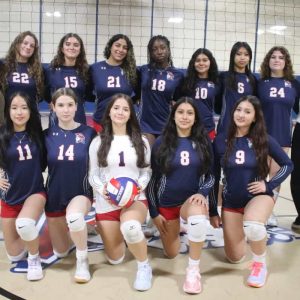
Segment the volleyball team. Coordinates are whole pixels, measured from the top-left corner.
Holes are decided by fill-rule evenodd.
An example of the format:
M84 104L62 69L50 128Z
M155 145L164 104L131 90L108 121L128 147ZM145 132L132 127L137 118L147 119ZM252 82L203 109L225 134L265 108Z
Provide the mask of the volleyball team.
M271 215L278 196L280 185L291 174L291 189L298 215L291 228L300 230L299 151L299 115L291 142L291 111L299 112L299 84L294 76L290 55L285 47L276 46L269 50L261 65L260 80L251 73L252 50L246 42L237 42L232 46L228 71L219 73L215 58L208 49L200 48L194 52L185 73L173 65L170 42L165 36L158 35L151 38L147 46L148 64L136 67L133 45L126 35L118 34L109 39L104 50L105 60L88 66L83 41L77 34L68 33L60 40L56 55L47 67L41 65L37 37L27 30L16 37L0 65L1 108L0 147L0 191L2 227L7 255L10 261L15 262L27 258L28 265L27 280L34 281L44 277L39 254L39 234L36 222L45 211L54 254L60 258L66 257L76 246L76 269L74 277L76 282L85 283L91 279L88 260L86 215L95 201L97 231L101 236L107 261L113 265L122 263L127 247L137 261L137 273L133 285L136 290L145 291L152 287L152 271L147 252L147 243L142 228L149 212L153 222L159 231L166 258L173 258L180 252L180 219L186 221L189 252L183 290L191 295L202 291L200 267L201 252L209 225L223 228L225 256L230 263L242 263L249 245L252 255L251 269L247 282L248 286L263 287L268 274L266 260L266 223ZM111 203L107 190L107 184L112 177L129 177L137 181L139 194L129 208L121 208ZM37 105L44 98L50 106L49 127L43 131ZM92 128L86 124L84 105L86 101L96 102ZM214 116L215 112L220 115L216 130ZM47 167L48 171L45 185L42 173ZM292 144L292 163L287 154Z

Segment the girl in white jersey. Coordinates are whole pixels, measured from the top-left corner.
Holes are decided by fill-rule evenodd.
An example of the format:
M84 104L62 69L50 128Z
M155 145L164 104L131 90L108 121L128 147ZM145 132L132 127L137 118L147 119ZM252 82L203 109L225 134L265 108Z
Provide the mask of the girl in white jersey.
M130 251L137 260L138 267L136 279L134 283L135 290L144 291L151 288L152 270L148 262L147 253L147 244L142 230L141 225L146 219L148 208L147 202L144 191L150 179L151 171L149 164L150 160L150 147L147 139L142 137L131 98L124 94L116 94L111 99L104 114L102 121L103 125L103 131L92 141L89 151L90 161L89 180L94 190L96 197L96 219L98 228L104 243L107 260L112 264L118 264L123 261L125 254L125 240ZM111 178L123 176L129 177L135 180L138 184L140 192L135 201L129 208L121 208L116 206L111 203L107 194L106 186Z

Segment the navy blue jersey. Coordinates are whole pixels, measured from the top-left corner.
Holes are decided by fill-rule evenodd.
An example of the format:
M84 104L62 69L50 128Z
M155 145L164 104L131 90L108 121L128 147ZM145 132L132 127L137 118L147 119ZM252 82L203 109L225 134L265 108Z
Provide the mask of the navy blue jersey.
M140 68L141 86L140 125L143 132L157 135L161 133L165 125L170 113L172 102L172 100L176 100L176 91L179 91L184 77L183 73L179 70L173 67L169 67L165 69L155 69L150 67L150 65L145 65Z
M207 79L201 79L197 79L195 87L184 95L190 97L195 100L195 103L198 109L198 111L206 129L209 132L215 129L214 114L214 103L216 95L218 95L219 91L219 86L212 82Z
M10 205L23 204L28 197L33 194L45 192L42 173L41 153L36 143L30 140L26 132L17 132L10 140L6 153L5 159L7 164L7 169L3 170L1 175L6 177L9 181L10 187L6 193L1 190L1 198Z
M45 100L50 103L52 96L56 90L63 87L70 88L74 91L77 97L78 103L77 110L75 116L75 121L86 125L86 119L84 105L85 101L93 101L94 97L92 92L92 88L90 84L87 84L79 74L76 68L71 66L63 66L56 68L50 66L44 67L45 83ZM57 119L54 115L53 120L50 123L52 127L53 124L57 124Z
M233 89L228 86L228 80L229 72L228 71L220 73L221 90L220 94L221 98L219 97L215 100L221 102L221 107L222 107L219 121L217 127L217 133L223 133L223 132L227 133L228 128L232 111L235 104L242 96L254 95L254 90L251 84L249 77L244 73L234 73L236 82L237 89ZM220 102L215 104L220 107Z
M104 112L111 97L118 93L122 93L134 98L135 93L134 89L126 77L123 69L119 66L115 66L109 65L105 60L100 62L94 63L91 67L91 73L93 85L93 88L97 98L97 106L93 118L97 123L101 123L101 120L104 114Z
M161 142L161 136L155 142L152 151L151 160L152 176L147 188L150 215L153 218L158 215L158 206L165 207L173 207L181 205L191 196L194 194L199 193L206 197L213 186L214 182L214 177L210 172L206 174L201 173L201 168L202 162L197 151L196 150L192 141L188 138L182 138L178 137L178 146L175 154L171 162L170 172L167 174L163 174L160 167L157 163L156 158L156 152Z
M26 63L17 63L16 71L13 72L7 75L7 87L5 93L5 97L6 101L16 92L22 92L27 94L34 103L37 103L42 100L38 97L37 92L37 88L35 79L29 75L28 68L28 64Z
M251 140L246 137L237 137L235 140L233 150L228 159L227 163L224 162L224 155L226 148L226 141L224 135L218 135L214 141L215 177L216 177L215 186L215 191L214 196L216 197L219 184L220 173L220 169L222 166L224 174L223 203L223 207L232 208L243 208L255 195L248 192L247 188L249 183L256 181L265 180L265 178L260 178L257 169L257 162L256 155ZM266 181L266 190L265 194L273 196L272 190L281 184L286 179L293 169L293 163L274 138L268 135L269 152L269 156L275 160L281 168L274 177L269 181ZM216 199L211 199L215 204L217 203Z
M295 86L295 82L288 81L283 78L272 78L258 80L258 96L261 101L262 107L264 114L267 130L270 135L273 136L282 147L291 147L291 141L292 123L291 114L295 101L299 102L299 95L296 87Z
M48 196L48 200L46 204L46 211L51 212L55 212L64 211L66 207L74 196L83 195L92 199L92 189L88 182L88 173L89 157L88 152L90 143L96 134L94 129L85 125L81 125L77 128L73 130L63 130L57 125L54 126L45 130L45 142L47 151L48 175L46 188Z

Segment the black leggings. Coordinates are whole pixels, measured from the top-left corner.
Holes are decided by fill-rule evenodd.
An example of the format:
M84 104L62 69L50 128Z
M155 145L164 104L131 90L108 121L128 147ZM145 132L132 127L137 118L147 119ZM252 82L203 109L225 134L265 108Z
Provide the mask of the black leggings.
M294 168L291 174L290 186L291 190L292 197L299 217L300 217L300 123L296 123L295 128L293 134L291 152L291 158L294 164Z

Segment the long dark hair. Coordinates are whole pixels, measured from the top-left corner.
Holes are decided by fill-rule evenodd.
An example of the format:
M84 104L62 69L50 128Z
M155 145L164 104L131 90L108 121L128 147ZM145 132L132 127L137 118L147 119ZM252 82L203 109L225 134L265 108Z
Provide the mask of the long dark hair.
M218 67L215 59L212 53L212 52L205 48L198 48L193 54L189 62L183 86L183 91L188 91L194 88L196 84L198 78L198 73L195 68L195 62L197 58L200 54L203 54L208 57L208 58L210 62L210 66L208 72L208 80L214 82L212 83L217 83L218 77Z
M229 69L228 71L229 73L227 84L231 89L236 90L238 89L235 74L235 61L234 63L236 53L241 49L239 48L245 48L249 55L249 62L247 66L245 68L245 72L249 79L251 85L253 89L254 92L255 90L255 79L253 74L251 70L252 54L252 50L250 46L247 42L241 42L239 41L234 44L231 50L230 56Z
M148 165L145 160L145 144L142 138L140 127L136 116L132 100L129 96L119 93L112 96L108 104L101 122L103 125L103 130L100 134L101 140L101 144L97 153L98 159L98 163L99 167L107 167L107 158L111 145L114 135L110 113L111 109L116 101L121 98L126 100L129 106L130 114L129 120L127 121L126 128L126 132L130 139L134 148L135 148L137 156L137 167L142 168L147 167Z
M6 152L9 145L10 139L15 135L14 127L13 123L10 117L10 110L13 99L18 96L24 99L30 112L30 116L28 121L26 125L26 132L29 138L32 142L36 143L41 153L41 159L43 159L44 150L44 146L42 128L41 124L40 115L38 111L36 103L30 100L29 96L22 92L16 92L11 95L5 106L4 113L4 119L5 117L4 124L0 127L0 167L5 169L6 165Z
M17 55L20 46L24 40L27 35L33 38L35 42L35 47L34 51L32 55L28 60L28 72L29 76L33 78L36 83L38 99L35 99L38 103L43 95L44 84L43 73L39 53L39 46L37 38L31 31L26 31L19 34L10 45L8 52L4 60L4 63L1 70L0 75L0 84L3 91L5 92L7 85L7 76L13 72L17 69Z
M54 57L50 64L52 68L57 68L63 66L65 62L65 56L62 50L64 44L69 38L73 37L79 42L80 46L80 51L78 57L76 58L75 67L80 76L84 81L86 84L88 81L89 77L88 73L89 69L88 61L87 63L85 48L82 40L78 34L74 33L68 33L62 37L60 41L57 49L57 53Z
M105 58L108 60L111 54L111 48L113 44L114 43L120 39L124 39L126 41L127 47L127 54L122 63L120 66L123 70L127 79L134 88L137 84L137 77L136 62L134 52L133 45L129 37L123 34L116 34L110 38L106 45L103 53Z
M241 102L247 101L253 106L255 113L255 121L251 125L248 132L247 136L251 141L256 155L258 174L262 179L266 178L269 172L268 157L268 137L264 118L261 106L260 101L256 96L244 96L239 99L234 106L231 115L231 120L229 125L229 129L227 139L227 145L224 157L225 166L228 161L229 157L233 150L236 137L237 127L234 121L234 113L237 108Z
M157 164L160 166L163 173L167 173L171 171L170 165L173 158L175 154L178 144L178 136L177 129L174 118L176 112L178 108L182 103L186 103L191 105L194 111L195 115L195 121L191 129L191 134L189 138L193 143L198 154L202 162L202 169L198 171L203 174L207 173L209 169L212 160L211 155L211 143L208 138L207 133L205 130L197 109L192 98L186 97L181 97L175 104L172 108L168 121L163 131L161 143L157 150L156 155Z
M285 47L281 46L273 46L268 52L264 58L264 59L261 65L261 77L262 79L266 79L271 77L271 70L269 66L270 59L272 55L275 51L277 51L281 52L284 57L285 61L285 66L283 70L283 75L284 79L291 81L295 79L294 75L293 66L292 64L290 55L288 51Z

